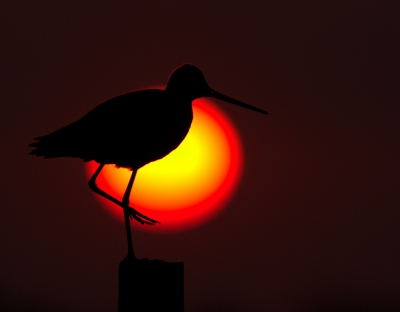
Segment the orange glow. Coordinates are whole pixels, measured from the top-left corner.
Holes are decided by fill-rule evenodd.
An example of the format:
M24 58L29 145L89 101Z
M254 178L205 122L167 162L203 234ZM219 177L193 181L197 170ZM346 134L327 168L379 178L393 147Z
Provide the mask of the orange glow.
M130 200L132 206L143 214L159 221L161 225L151 226L144 226L136 222L131 223L137 228L149 231L180 231L200 225L215 216L230 199L237 187L242 172L242 153L240 139L233 125L225 114L208 99L199 99L193 102L193 123L187 136L178 148L162 159L148 164L139 169L134 183ZM121 199L126 188L131 172L123 168L118 169L111 165L106 165L97 180L98 186L105 191L116 198ZM123 221L122 209L118 206L101 197L96 195L105 208L115 217ZM85 164L88 177L93 174L98 165L94 162L90 162Z

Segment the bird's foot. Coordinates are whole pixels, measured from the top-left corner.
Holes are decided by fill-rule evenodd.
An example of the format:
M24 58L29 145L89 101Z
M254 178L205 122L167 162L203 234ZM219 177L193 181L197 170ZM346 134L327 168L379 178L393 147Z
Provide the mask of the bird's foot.
M131 207L124 207L124 209L127 209L129 216L130 219L135 220L142 224L153 225L158 224L156 223L160 224L160 222L156 220L150 218L140 213Z
M134 262L138 260L140 260L136 258L134 254L132 254L128 253L128 255L122 260L125 262Z

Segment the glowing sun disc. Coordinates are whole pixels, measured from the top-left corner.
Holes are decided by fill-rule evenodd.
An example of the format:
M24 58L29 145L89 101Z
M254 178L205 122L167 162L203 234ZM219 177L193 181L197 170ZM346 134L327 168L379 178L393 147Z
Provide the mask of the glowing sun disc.
M132 191L130 201L131 206L145 215L161 222L161 226L143 226L135 221L131 224L140 229L150 231L179 231L197 226L207 221L219 213L232 196L237 187L242 171L243 155L239 136L233 124L223 112L208 99L199 99L193 102L193 120L191 128L187 136L178 148L162 159L148 164L138 170ZM126 188L131 172L123 168L116 168L112 165L106 165L96 181L99 187L114 197L121 199ZM105 208L118 219L123 221L123 213L120 207L101 197L96 195ZM88 177L92 176L98 165L94 162L90 162L85 164Z

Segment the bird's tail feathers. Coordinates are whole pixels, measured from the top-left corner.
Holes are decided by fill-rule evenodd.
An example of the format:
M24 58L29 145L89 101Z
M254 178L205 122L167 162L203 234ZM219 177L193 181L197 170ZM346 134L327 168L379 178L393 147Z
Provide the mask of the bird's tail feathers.
M71 155L68 142L55 140L48 136L39 137L35 138L36 142L29 144L30 147L36 148L29 152L29 155L35 155L39 157L50 158L65 157L67 156L74 157L74 155Z

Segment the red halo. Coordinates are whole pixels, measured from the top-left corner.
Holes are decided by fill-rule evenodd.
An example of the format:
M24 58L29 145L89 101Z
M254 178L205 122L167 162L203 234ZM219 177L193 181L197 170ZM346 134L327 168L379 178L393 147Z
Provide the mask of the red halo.
M219 138L218 142L214 143L216 148L224 146L219 155L214 154L208 155L209 159L216 159L220 156L219 163L215 164L209 170L216 170L220 167L224 167L223 177L217 179L217 185L203 198L194 203L191 199L188 204L183 203L177 208L170 206L167 201L162 202L166 209L135 202L135 196L131 196L131 205L143 214L161 222L161 225L151 226L142 225L135 221L131 224L140 229L153 232L173 232L186 230L201 225L218 214L228 202L236 190L242 173L243 156L240 138L233 124L225 114L209 99L199 99L193 102L193 108L194 118L192 127L202 126L204 130L210 125L215 127L216 134L207 137L207 142ZM106 165L96 182L100 188L118 199L122 198L129 176L116 183L115 178L110 178L119 170L127 170L122 168L118 169L111 165ZM123 222L123 213L120 207L101 197L96 195L97 198L111 215ZM90 162L85 165L87 176L91 177L98 165L94 162ZM135 186L141 178L141 173L149 164L139 170L133 188L132 195L134 194ZM200 115L204 116L204 120L209 121L208 125L199 125L195 123L201 119ZM194 183L199 183L199 191L202 184L213 181L195 181L197 176L193 175ZM158 190L151 190L152 194L147 196L157 197ZM123 185L123 187L116 188L116 184ZM202 171L209 168L197 168ZM190 199L190 194L186 194L186 198ZM191 129L186 139L191 135ZM171 156L172 152L164 158Z

